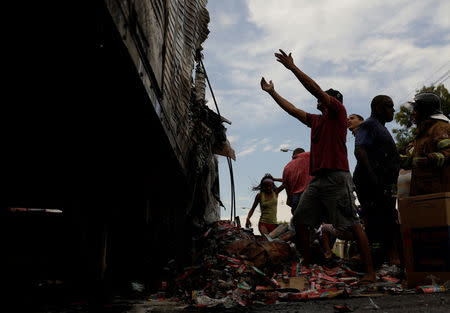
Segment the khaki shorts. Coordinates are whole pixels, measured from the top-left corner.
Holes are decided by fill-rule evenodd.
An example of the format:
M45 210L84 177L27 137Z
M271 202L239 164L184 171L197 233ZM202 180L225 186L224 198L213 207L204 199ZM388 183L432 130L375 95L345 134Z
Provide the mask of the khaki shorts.
M337 227L337 228L330 224L323 224L321 228L322 233L325 233L334 237L341 240L354 240L354 235L351 227Z
M355 188L350 173L346 171L339 171L323 171L312 179L301 197L293 216L295 225L301 224L312 226L317 229L323 222L331 224L335 227L344 228L355 225L360 224L355 203L355 197L353 193Z

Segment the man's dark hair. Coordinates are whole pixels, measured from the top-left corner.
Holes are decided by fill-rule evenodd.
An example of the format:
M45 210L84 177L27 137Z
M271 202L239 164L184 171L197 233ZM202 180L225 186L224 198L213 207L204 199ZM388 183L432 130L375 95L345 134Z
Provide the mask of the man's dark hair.
M356 116L360 121L364 121L364 119L361 115L353 113L354 114L350 114L350 116Z
M378 95L374 97L371 102L371 108L372 112L376 110L376 108L380 107L381 106L385 106L391 103L392 101L392 100L389 96L385 95Z
M343 95L337 90L331 89L331 88L325 91L325 93L326 93L330 96L334 97L335 98L342 103L343 103Z
M306 151L302 148L296 148L293 152L293 156L297 154L305 152Z

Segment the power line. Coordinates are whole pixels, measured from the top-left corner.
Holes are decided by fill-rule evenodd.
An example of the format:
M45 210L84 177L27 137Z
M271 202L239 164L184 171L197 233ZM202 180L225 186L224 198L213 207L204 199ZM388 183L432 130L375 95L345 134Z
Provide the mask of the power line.
M447 70L447 72L436 80L435 82L430 85L434 86L436 83L440 83L438 82L443 79L447 79L449 77L447 76L450 72L450 70Z
M227 161L229 169L231 186L231 196L230 221L232 222L236 220L236 204L235 189L234 176L233 171L232 162L230 157L227 157ZM217 102L213 92L213 90L206 72L206 69L201 58L200 59L200 63L203 69L213 100L217 110L217 114L222 122L222 117L221 117Z
M428 78L421 83L422 86L425 86L425 83L432 77L442 69L449 64L450 64L450 60L445 62L435 70L432 73ZM446 70L448 71L440 77L435 82L430 85L434 86L437 83L441 83L441 84L447 80L448 78L448 76L447 76L450 72L450 70ZM419 84L419 86L413 89L413 91L411 91L404 97L402 101L399 102L400 104L401 105L406 103L407 101L415 91L419 89L421 87Z
M442 65L436 70L426 79L421 83L423 84L430 79L431 79L434 74L438 72L448 64L450 64L450 61L446 61L446 63L445 61L443 65Z
M449 78L450 78L450 75L448 76L444 79L444 80L439 83L442 84Z

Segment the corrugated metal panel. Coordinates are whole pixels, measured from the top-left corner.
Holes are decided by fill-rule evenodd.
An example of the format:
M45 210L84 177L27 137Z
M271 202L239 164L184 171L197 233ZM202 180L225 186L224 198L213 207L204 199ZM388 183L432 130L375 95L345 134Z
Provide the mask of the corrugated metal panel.
M116 15L114 19L119 29L124 29L124 36L128 36L125 43L134 47L129 46L129 51L134 53L133 58L139 71L147 71L149 77L154 77L155 83L151 82L151 86L156 85L160 93L161 115L161 120L166 130L172 134L171 144L181 153L180 159L187 161L187 156L192 146L192 141L186 139L192 136L193 125L190 102L195 51L207 37L208 33L209 14L206 8L207 0L153 0L149 1L135 0L104 0L109 3L109 7L121 12L111 12ZM202 95L196 95L197 100Z
M165 15L164 4L164 0L151 0L150 2L155 13L156 20L160 25L161 29L163 29L165 24Z

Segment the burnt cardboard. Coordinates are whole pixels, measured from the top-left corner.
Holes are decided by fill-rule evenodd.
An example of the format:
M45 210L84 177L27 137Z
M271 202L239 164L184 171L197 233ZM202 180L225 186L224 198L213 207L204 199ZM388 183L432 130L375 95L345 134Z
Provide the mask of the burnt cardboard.
M403 198L399 200L399 210L401 217L401 221L402 237L408 287L412 288L418 285L426 284L430 284L434 278L436 283L442 283L450 279L450 192L446 192Z
M307 281L304 277L300 276L301 277L289 277L289 282L285 282L284 280L280 279L278 281L282 289L283 288L291 288L296 289L300 291L302 291L306 289L308 285Z
M412 171L412 176L410 188L410 196L421 195L444 192L450 192L450 166L443 169L441 168L414 168Z

